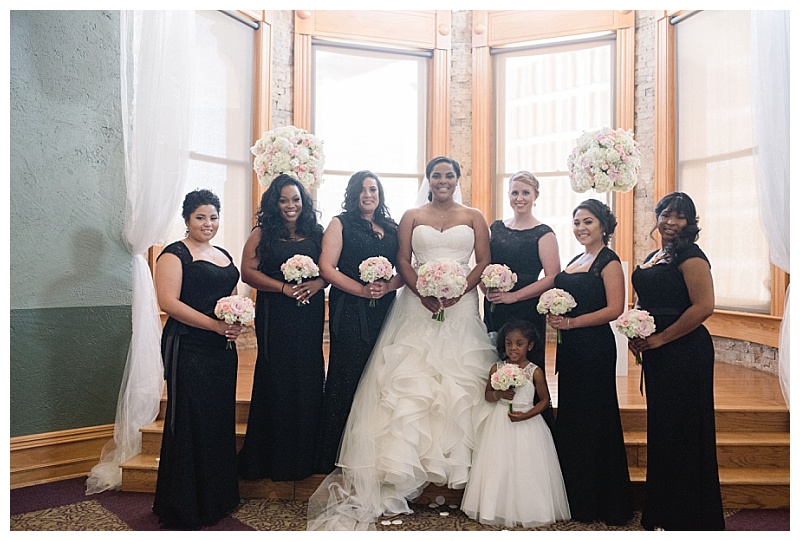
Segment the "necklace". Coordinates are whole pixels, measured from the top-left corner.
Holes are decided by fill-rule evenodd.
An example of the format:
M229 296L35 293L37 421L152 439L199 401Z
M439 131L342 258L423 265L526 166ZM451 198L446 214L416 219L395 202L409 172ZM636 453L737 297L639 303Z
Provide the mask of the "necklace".
M649 268L655 265L666 261L667 255L666 250L665 252L663 248L658 250L654 256L641 267L644 268Z

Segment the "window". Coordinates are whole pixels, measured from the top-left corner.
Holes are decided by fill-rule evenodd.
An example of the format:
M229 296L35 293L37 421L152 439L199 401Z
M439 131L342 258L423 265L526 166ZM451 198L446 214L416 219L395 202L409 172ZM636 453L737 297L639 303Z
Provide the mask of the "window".
M558 239L562 266L583 249L572 234L572 212L579 203L589 198L596 198L613 207L613 197L609 194L597 194L592 190L579 194L572 190L567 172L567 159L582 132L615 126L615 38L607 35L587 41L576 35L571 43L551 43L512 52L494 51L495 94L497 117L497 168L494 185L495 216L508 218L514 215L507 198L509 177L519 170L529 170L540 180L540 194L534 214L553 229Z
M249 149L252 144L251 125L253 106L253 30L221 13L214 11L197 11L195 22L195 55L191 59L197 92L193 93L193 122L189 144L190 160L187 184L183 193L199 188L208 188L218 195L221 201L220 226L213 243L227 249L239 269L242 249L252 225L251 160ZM178 211L167 239L178 239L184 236L185 225L182 217ZM239 283L239 294L249 295L249 286Z
M750 11L704 11L676 24L677 140L676 189L688 193L697 204L701 230L698 243L709 256L718 308L769 314L771 301L771 273L767 241L760 226L751 119Z
M326 159L324 181L316 193L317 207L321 212L321 223L326 226L340 212L346 186L351 174L361 170L370 170L380 178L391 215L398 222L406 210L414 206L420 181L424 174L426 139L426 108L428 55L424 53L402 53L363 47L347 47L314 41L312 45L312 131L323 140Z

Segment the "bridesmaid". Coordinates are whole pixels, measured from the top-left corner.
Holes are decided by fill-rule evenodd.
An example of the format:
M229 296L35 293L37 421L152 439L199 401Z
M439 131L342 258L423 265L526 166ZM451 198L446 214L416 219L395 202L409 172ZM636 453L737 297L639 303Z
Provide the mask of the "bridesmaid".
M708 259L695 242L699 234L698 219L694 202L686 193L674 192L664 197L656 206L657 229L661 238L661 248L647 256L644 263L632 272L632 282L638 298L638 307L649 312L655 318L656 332L647 338L630 340L629 347L634 353L642 353L647 405L647 475L641 523L646 530L723 530L724 524L717 460L713 385L714 375L714 350L712 340L703 323L714 311L714 287Z
M403 285L402 277L397 273L390 282L381 281L366 283L360 279L359 264L369 257L384 256L395 266L397 251L397 225L392 219L386 206L383 187L377 176L369 171L359 171L351 177L346 188L342 207L344 212L332 219L323 237L320 261L320 273L332 286L329 294L330 318L330 352L324 394L321 425L317 441L316 472L327 474L334 470L340 441L361 375L398 288ZM376 301L371 307L367 299Z
M618 256L607 246L618 222L606 204L591 198L578 205L573 213L573 233L585 251L571 260L564 270L555 277L554 286L570 293L578 305L563 316L547 316L550 326L561 331L562 343L557 346L556 369L558 376L558 406L554 435L568 497L572 518L583 522L602 521L610 525L626 524L633 517L633 499L621 424L616 385L616 342L609 323L617 318L625 309L624 274Z
M202 189L188 193L184 199L182 215L186 225L186 238L166 246L158 258L155 279L159 306L169 317L162 333L162 353L167 383L167 402L153 512L166 527L178 529L193 529L214 524L239 504L239 491L236 464L235 396L238 364L237 349L226 349L226 341L234 341L242 329L240 324L227 324L213 315L217 300L236 293L239 274L228 251L210 244L219 228L220 200L212 191Z
M484 302L484 320L489 332L497 332L510 319L523 319L532 322L538 334L537 343L544 344L546 325L545 316L536 310L540 295L553 287L554 277L560 270L560 265L558 244L553 230L534 216L533 209L539 196L539 182L531 172L519 171L510 178L508 197L514 215L505 221L497 220L490 227L491 264L504 264L517 274L518 281L510 292L488 291L481 283L480 288L486 295ZM538 347L531 360L545 372L545 347ZM539 278L544 269L544 277ZM494 310L489 309L494 302Z
M531 321L537 334L535 341L536 346L527 357L545 373L546 318L536 310L540 294L553 287L554 276L560 271L560 262L558 244L553 230L534 216L533 209L539 196L539 181L529 171L519 171L510 177L508 199L514 214L509 220L492 222L490 229L491 264L506 264L517 275L518 281L510 292L489 291L480 283L480 288L487 295L484 299L484 321L489 332L497 332L507 322L514 319ZM554 428L555 420L552 406L548 406L542 414L550 429ZM534 404L538 403L539 397L534 395ZM543 269L544 277L538 279ZM489 309L494 302L494 310Z
M312 201L302 184L291 176L283 174L275 178L263 195L257 215L257 224L244 245L242 259L242 280L258 290L255 321L258 349L246 437L239 455L239 475L246 479L270 478L274 481L302 480L313 473L313 445L318 429L323 395L324 363L322 346L325 306L323 289L327 284L323 278L308 279L299 284L285 281L280 266L294 254L308 255L318 264L324 228L318 224Z

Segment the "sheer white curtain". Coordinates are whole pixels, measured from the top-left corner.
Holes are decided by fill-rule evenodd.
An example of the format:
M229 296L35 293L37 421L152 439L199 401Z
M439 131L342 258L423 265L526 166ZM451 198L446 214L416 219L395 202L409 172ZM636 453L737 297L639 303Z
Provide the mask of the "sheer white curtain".
M790 273L790 183L790 70L789 11L753 11L751 15L752 107L756 168L761 220L769 243L770 261L786 272ZM782 322L779 355L779 373L782 390L788 407L789 403L789 292L787 288L784 317Z
M140 428L156 419L163 387L163 371L160 350L161 327L153 284L145 254L151 245L163 243L171 221L182 200L189 155L191 108L191 54L194 43L195 11L122 11L120 20L122 121L125 153L125 170L127 197L124 237L131 253L133 270L132 337L118 399L113 441L104 446L100 461L92 470L87 480L87 495L121 487L121 473L119 464L138 453L141 445Z

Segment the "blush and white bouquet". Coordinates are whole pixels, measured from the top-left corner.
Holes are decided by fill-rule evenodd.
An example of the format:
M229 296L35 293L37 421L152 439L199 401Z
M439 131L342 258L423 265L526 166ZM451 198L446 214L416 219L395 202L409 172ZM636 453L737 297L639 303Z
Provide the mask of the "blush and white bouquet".
M553 288L541 294L536 310L541 314L549 314L561 316L577 306L577 304L572 295L562 289L557 288ZM561 336L560 329L557 329L557 342L561 344Z
M237 295L233 295L221 298L217 302L214 311L215 316L219 319L224 321L228 324L238 323L245 324L253 320L255 315L255 308L252 300L248 297ZM226 349L232 349L232 341L228 340Z
M490 376L490 382L492 389L501 391L522 386L526 381L523 369L519 365L512 363L506 362L499 365L496 371ZM513 404L509 403L509 411L512 411Z
M291 126L276 128L264 133L250 150L254 157L253 168L261 185L268 187L272 180L281 174L287 174L295 178L308 189L319 187L321 183L325 159L321 140L305 130Z
M294 281L300 284L305 279L319 277L319 268L312 258L306 255L296 254L286 260L280 267L285 279L289 282ZM302 305L298 299L297 306Z
M481 276L481 281L488 289L506 292L512 290L517 281L517 276L507 265L501 264L489 264L484 270ZM495 304L490 302L490 312L494 311Z
M618 317L615 322L615 326L618 331L629 339L638 338L645 338L655 332L656 328L654 319L647 311L638 309L631 309ZM636 365L641 364L642 360L640 352L635 355Z
M421 296L431 296L441 299L448 299L460 297L467 289L467 275L457 261L449 259L436 259L419 266L416 287ZM432 319L442 322L444 321L444 308L437 313L432 315Z
M374 256L366 259L361 262L358 268L361 280L366 283L372 283L381 280L388 282L393 278L393 267L390 261L385 256ZM376 299L370 299L369 306L372 307L376 306Z
M598 192L616 191L629 192L637 183L641 160L641 154L634 139L633 132L629 130L607 128L585 133L579 137L567 163L572 190L581 193L593 188Z

